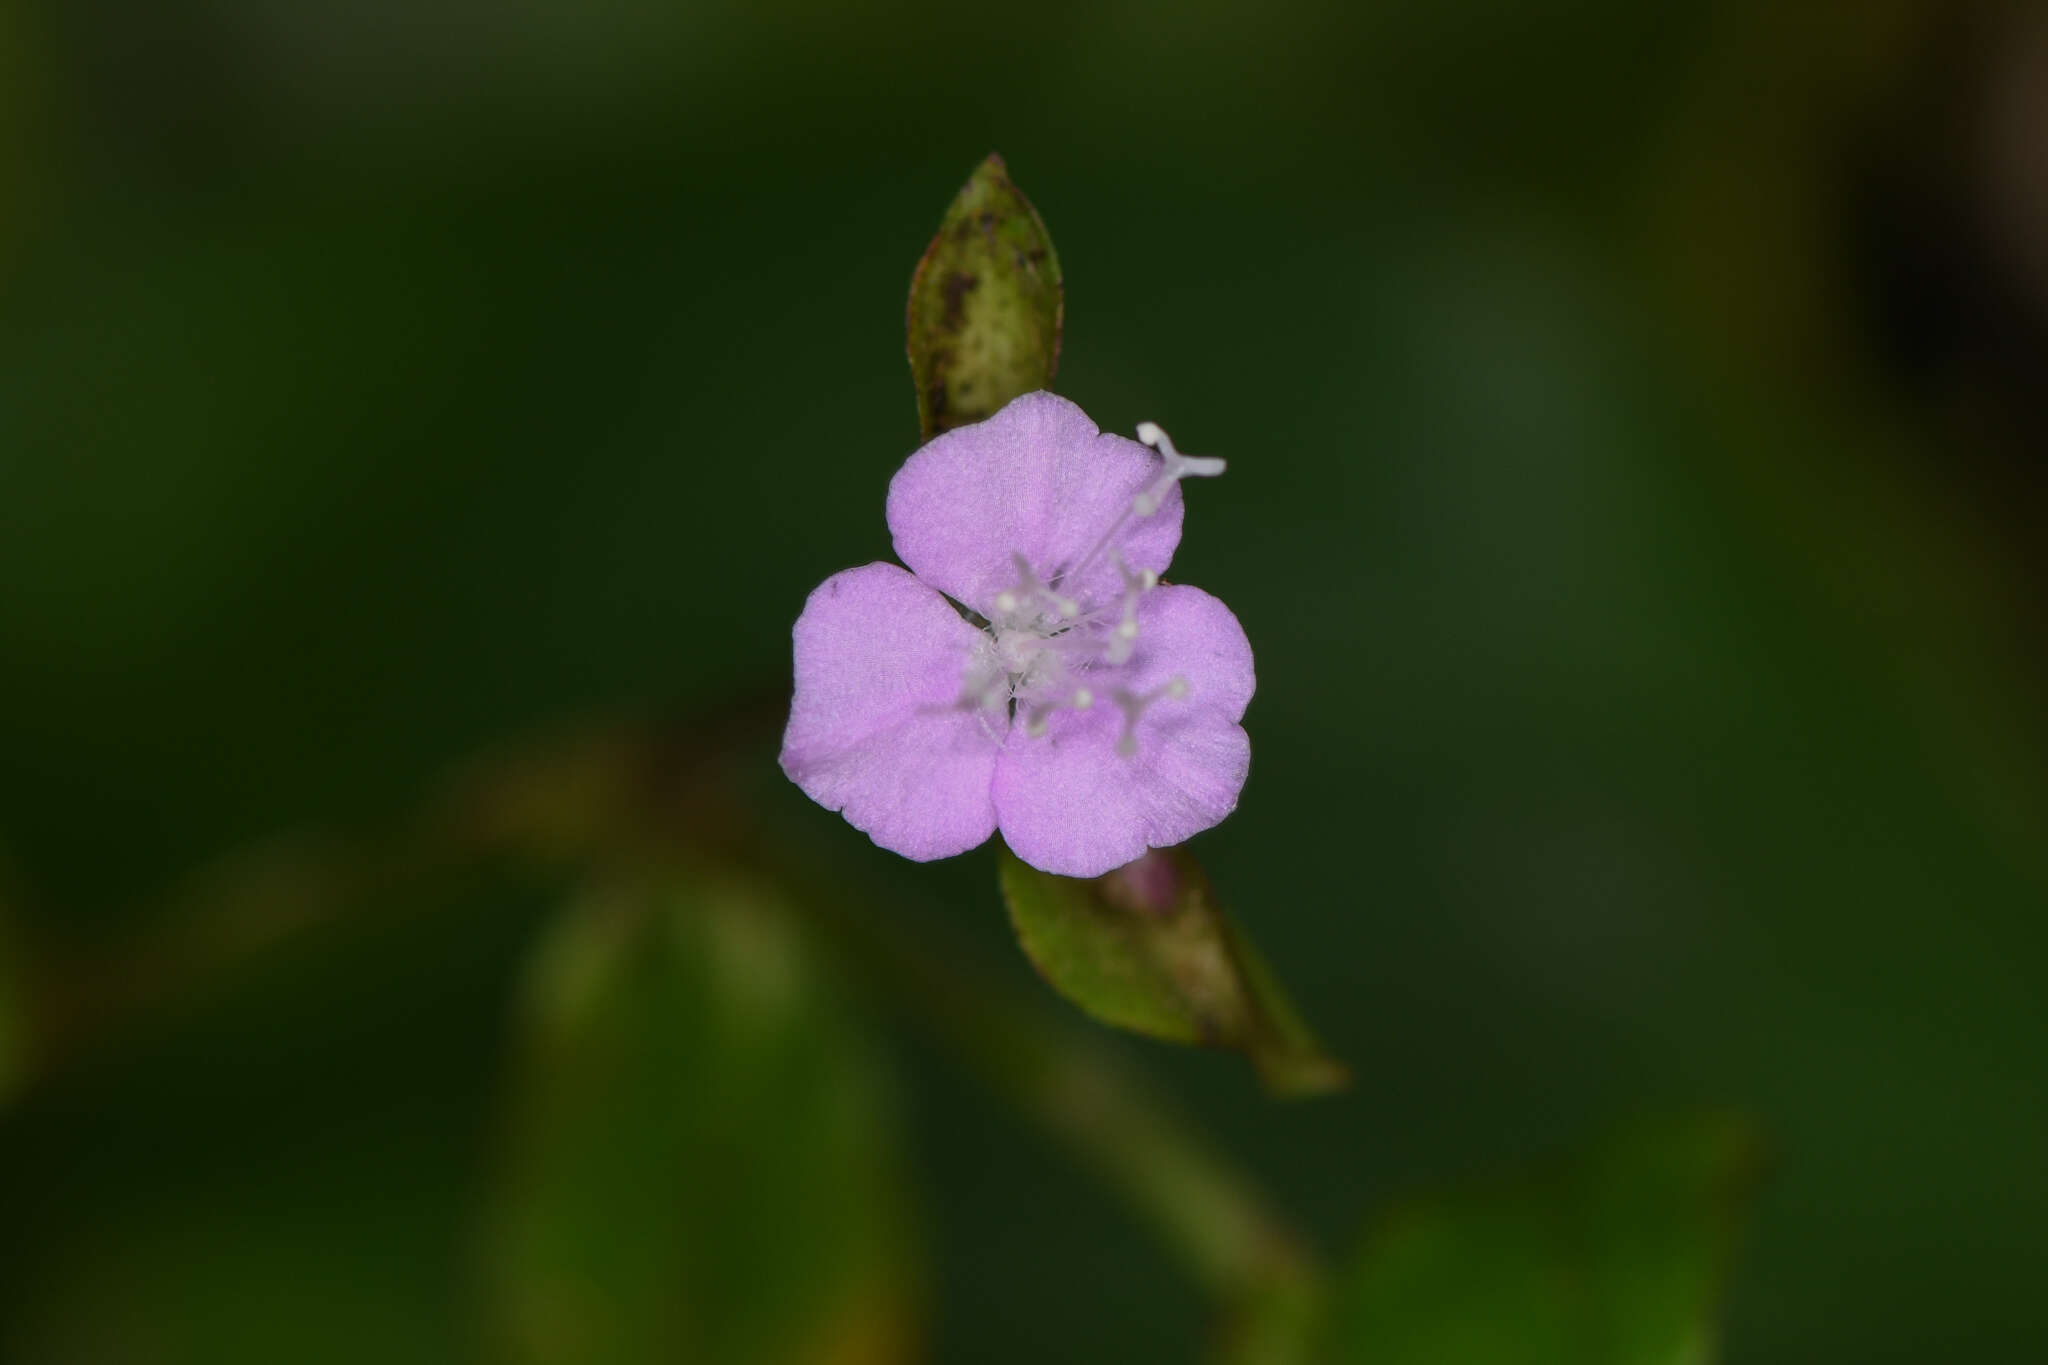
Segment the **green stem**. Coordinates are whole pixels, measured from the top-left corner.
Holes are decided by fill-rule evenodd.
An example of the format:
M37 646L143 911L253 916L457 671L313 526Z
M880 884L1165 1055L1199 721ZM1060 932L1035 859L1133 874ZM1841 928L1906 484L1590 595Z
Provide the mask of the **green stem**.
M818 895L781 879L795 901L877 988L876 995L934 1037L988 1087L1055 1138L1126 1200L1191 1276L1228 1309L1249 1311L1277 1300L1295 1301L1311 1293L1317 1275L1308 1248L1267 1204L1254 1184L1138 1078L1114 1063L1093 1040L962 965L968 954L935 949L930 925L910 931L880 907L849 902L843 887Z

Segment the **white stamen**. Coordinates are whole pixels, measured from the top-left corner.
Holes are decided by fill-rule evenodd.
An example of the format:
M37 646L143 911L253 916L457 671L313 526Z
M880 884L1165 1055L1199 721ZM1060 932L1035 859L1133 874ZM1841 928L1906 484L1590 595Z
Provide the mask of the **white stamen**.
M1086 575L1132 518L1152 515L1182 478L1220 475L1227 468L1223 459L1181 455L1158 424L1139 424L1138 438L1162 457L1154 476L1118 513L1085 556L1041 581L1024 553L1013 553L1016 581L993 595L986 629L964 672L959 706L985 711L984 726L999 725L1005 715L1033 739L1047 735L1054 712L1089 710L1103 694L1121 709L1124 723L1115 749L1128 757L1138 751L1137 722L1148 707L1160 700L1185 698L1188 683L1178 676L1140 696L1118 687L1099 692L1082 680L1101 686L1109 679L1096 670L1121 668L1134 658L1142 632L1139 600L1160 582L1156 569L1132 569L1119 551L1115 556L1121 591L1095 597L1100 584Z
M1115 747L1118 754L1127 758L1135 756L1137 750L1136 729L1139 719L1150 706L1162 699L1182 700L1188 694L1188 685L1184 677L1176 676L1161 686L1143 694L1135 694L1120 688L1111 695L1123 712L1124 720L1123 728Z
M1082 606L1076 599L1059 593L1038 579L1027 558L1021 553L1014 553L1012 559L1019 579L1015 585L998 593L993 602L994 610L1003 623L1018 625L1029 624L1022 618L1036 605L1049 608L1054 617L1071 619L1081 614Z
M1134 650L1139 631L1137 616L1138 602L1141 595L1157 584L1157 574L1149 569L1134 574L1119 552L1117 559L1117 567L1124 586L1121 602L1121 618L1115 628L1105 656L1112 665L1119 665L1128 661Z
M1162 454L1163 468L1153 482L1140 491L1102 534L1086 554L1072 567L1055 576L1058 581L1074 581L1091 566L1132 514L1143 519L1157 510L1167 492L1182 478L1191 476L1212 477L1225 472L1226 462L1221 458L1183 456L1177 452L1167 434L1157 424L1147 421L1137 426L1138 440Z

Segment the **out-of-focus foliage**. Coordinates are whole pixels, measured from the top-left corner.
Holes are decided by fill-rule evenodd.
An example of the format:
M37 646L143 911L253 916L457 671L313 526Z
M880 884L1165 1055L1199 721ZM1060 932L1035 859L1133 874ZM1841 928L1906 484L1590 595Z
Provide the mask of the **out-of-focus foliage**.
M215 971L137 1016L103 1020L89 1047L39 1069L0 1131L0 1204L8 1210L0 1259L0 1358L43 1365L84 1360L114 1365L256 1365L260 1362L433 1362L474 1356L473 1270L481 1181L504 1066L498 1048L507 984L537 923L531 892L497 877L463 878L383 887L375 897L351 903L346 921L303 934L291 945ZM76 988L56 977L53 994Z
M856 1026L819 974L783 907L757 888L727 877L676 876L670 885L599 892L578 903L541 944L523 993L507 1156L493 1199L485 1281L498 1358L534 1365L568 1362L715 1361L743 1365L879 1365L911 1356L917 1316L883 1086Z
M913 274L906 312L908 348L922 431L927 437L986 418L1020 394L1051 387L1059 356L1063 309L1061 271L1052 240L1035 210L1010 178L1000 157L991 153L956 196Z
M1400 1206L1383 1218L1333 1294L1331 1358L1384 1365L1700 1365L1717 1358L1715 1314L1733 1240L1757 1175L1758 1137L1748 1125L1724 1118L1639 1126L1610 1139L1563 1169L1535 1171L1508 1185Z
M1249 1055L1269 1089L1280 1094L1311 1094L1341 1087L1346 1069L1324 1051L1251 943L1216 903L1213 888L1192 855L1178 848L1154 851L1131 865L1091 881L1059 877L1032 868L1005 849L1000 854L1001 886L1020 945L1049 983L1096 1019L1166 1041L1236 1049Z
M18 935L12 903L13 889L9 884L9 871L4 852L0 850L0 1109L4 1106L21 1080L28 1064L30 1029L26 991L28 976Z

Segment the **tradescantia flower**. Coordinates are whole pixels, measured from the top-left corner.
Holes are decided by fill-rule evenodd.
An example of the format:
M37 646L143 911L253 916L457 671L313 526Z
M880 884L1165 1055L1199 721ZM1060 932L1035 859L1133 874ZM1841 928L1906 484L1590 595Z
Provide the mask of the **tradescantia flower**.
M882 847L923 862L977 847L996 829L1024 862L1059 876L1094 877L1215 825L1233 810L1249 768L1249 740L1239 723L1255 688L1251 648L1237 619L1219 600L1196 588L1159 582L1181 537L1181 478L1222 473L1223 461L1180 455L1156 425L1140 425L1141 443L1103 432L1071 401L1039 391L1018 398L986 421L944 433L912 455L890 483L886 514L896 552L910 571L882 561L834 574L812 592L794 628L795 693L781 753L783 771L816 801L843 814Z

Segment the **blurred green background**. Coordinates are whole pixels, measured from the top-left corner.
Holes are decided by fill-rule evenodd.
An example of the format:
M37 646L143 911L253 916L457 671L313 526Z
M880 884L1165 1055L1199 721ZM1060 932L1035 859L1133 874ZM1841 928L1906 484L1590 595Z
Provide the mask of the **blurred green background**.
M2035 6L1908 0L1038 6L282 0L5 2L0 33L0 1356L21 1361L1195 1359L1209 1311L1138 1217L957 1064L944 1023L922 1028L778 897L688 853L706 828L774 850L844 923L884 917L1155 1083L1334 1261L1397 1202L1563 1151L1636 1114L1714 1106L1752 1115L1770 1152L1718 1333L1728 1362L2022 1358L2041 1350L2039 1231L2048 1212L2048 771L2039 611L2048 577L2048 30ZM1232 472L1195 490L1176 574L1230 603L1258 651L1253 774L1238 813L1195 847L1356 1083L1334 1100L1270 1102L1237 1059L1111 1037L1049 998L1009 939L989 850L925 867L880 852L774 772L791 621L818 579L889 553L881 497L918 433L901 332L908 272L961 180L996 148L1052 229L1069 287L1060 389L1115 431L1152 418ZM646 830L605 785L623 762L662 813Z

